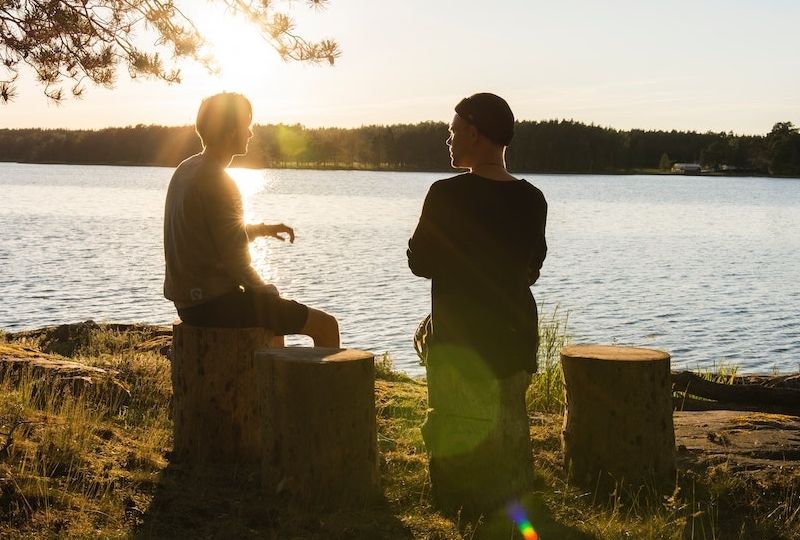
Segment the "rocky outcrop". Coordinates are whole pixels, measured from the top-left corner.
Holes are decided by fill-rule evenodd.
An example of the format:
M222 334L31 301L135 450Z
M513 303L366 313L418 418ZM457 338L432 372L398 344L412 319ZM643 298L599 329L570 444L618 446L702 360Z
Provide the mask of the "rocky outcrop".
M746 477L769 484L782 477L789 480L800 468L800 418L795 416L723 410L698 412L674 412L674 418L679 469L705 471L712 467L721 466L732 472L740 473Z
M172 335L172 327L140 324L117 324L107 323L99 324L92 320L82 322L66 324L7 334L8 341L36 343L39 350L43 352L68 357L72 357L90 350L98 340L103 340L103 348L120 349L130 348L139 351L157 352L168 358ZM116 339L117 343L108 343Z
M69 396L105 403L112 410L116 410L126 405L130 399L130 392L122 382L116 379L113 372L104 369L75 362L59 355L44 353L33 348L12 343L0 343L0 379L16 387L29 388L32 398L39 406L56 405Z

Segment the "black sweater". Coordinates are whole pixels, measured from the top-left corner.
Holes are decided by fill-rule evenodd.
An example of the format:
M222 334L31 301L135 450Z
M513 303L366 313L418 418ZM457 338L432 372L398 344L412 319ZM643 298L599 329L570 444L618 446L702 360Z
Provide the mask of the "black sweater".
M407 254L410 269L416 275L432 279L432 312L433 330L431 346L446 344L469 348L496 376L505 377L521 369L536 371L537 308L529 286L537 279L547 251L545 236L547 204L541 191L526 181L495 181L468 173L435 182L426 196L418 226L409 242Z

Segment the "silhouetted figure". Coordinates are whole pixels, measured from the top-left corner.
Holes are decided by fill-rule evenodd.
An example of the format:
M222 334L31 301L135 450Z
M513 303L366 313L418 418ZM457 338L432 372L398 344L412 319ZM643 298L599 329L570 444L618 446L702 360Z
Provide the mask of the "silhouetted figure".
M164 243L166 266L164 296L173 301L182 320L190 325L210 327L263 327L273 330L277 336L300 334L309 335L317 346L339 347L338 323L333 316L291 300L281 298L275 286L264 282L252 266L248 246L250 241L263 236L294 242L294 229L283 224L244 224L242 199L238 187L225 170L234 156L245 154L251 136L252 106L248 99L237 93L222 93L207 98L201 103L196 120L196 130L202 141L204 150L182 162L174 172L166 198L164 226Z
M409 242L408 260L412 273L432 280L432 329L427 342L426 366L430 410L422 431L429 455L433 502L446 511L461 509L470 514L487 513L502 507L527 488L532 470L531 449L524 395L535 367L538 342L537 308L530 287L538 277L546 252L545 229L547 204L541 191L526 181L510 176L505 167L505 150L513 136L514 116L505 100L493 94L481 93L464 99L456 106L448 140L452 166L469 172L435 182L427 193L418 226Z

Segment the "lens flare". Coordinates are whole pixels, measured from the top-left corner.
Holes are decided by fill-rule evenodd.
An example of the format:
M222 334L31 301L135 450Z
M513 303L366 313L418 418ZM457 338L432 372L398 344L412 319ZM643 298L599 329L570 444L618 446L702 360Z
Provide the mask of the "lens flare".
M539 536L529 519L527 518L525 510L523 506L517 503L513 503L507 507L507 513L517 526L525 540L539 540Z

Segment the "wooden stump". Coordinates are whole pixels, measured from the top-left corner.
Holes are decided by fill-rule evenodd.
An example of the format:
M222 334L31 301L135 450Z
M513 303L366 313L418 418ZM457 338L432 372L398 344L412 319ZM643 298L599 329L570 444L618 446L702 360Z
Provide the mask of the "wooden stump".
M578 345L562 348L561 356L565 387L566 407L562 435L565 465L573 479L581 484L606 490L618 483L630 486L649 486L661 490L675 485L675 441L672 412L670 358L668 353L649 349L594 345Z
M290 347L260 351L256 354L257 377L262 398L263 442L262 478L264 489L269 493L286 493L293 499L315 506L362 504L380 494L374 391L374 356L363 351L323 348Z
M174 452L176 460L198 463L205 462L258 464L261 458L261 442L258 395L256 382L254 352L258 349L266 347L273 335L271 331L261 328L200 328L181 323L173 326L171 369L173 392Z

